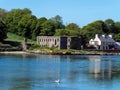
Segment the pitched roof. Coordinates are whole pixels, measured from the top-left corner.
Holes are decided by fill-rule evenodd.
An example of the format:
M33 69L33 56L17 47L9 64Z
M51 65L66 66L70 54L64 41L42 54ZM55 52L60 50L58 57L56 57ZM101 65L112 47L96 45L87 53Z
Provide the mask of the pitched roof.
M99 39L104 42L115 42L115 40L108 36L102 37L104 36L99 36Z

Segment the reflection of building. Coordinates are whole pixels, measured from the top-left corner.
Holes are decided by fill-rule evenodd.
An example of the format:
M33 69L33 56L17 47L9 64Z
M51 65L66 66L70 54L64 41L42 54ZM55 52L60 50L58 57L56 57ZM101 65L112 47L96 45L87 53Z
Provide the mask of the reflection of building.
M106 36L105 35L99 36L96 34L95 38L90 40L89 43L91 45L95 47L96 49L101 50L108 50L113 48L114 46L115 48L115 42L113 38L112 39L112 35Z
M89 67L89 72L95 75L93 76L96 78L98 78L100 75L100 77L105 78L111 78L111 73L112 75L111 70L112 66L111 65L111 60L105 61L101 61L103 60L99 57L101 56L89 56L89 62L90 60Z
M81 38L79 37L73 37L59 36L38 36L37 39L37 43L41 46L46 46L50 48L52 47L56 47L60 49L80 49L81 45Z
M89 57L90 63L89 71L90 70L89 72L92 73L97 74L101 72L100 68L101 69L100 67L101 61L99 56L94 56L96 57L92 56L94 57Z

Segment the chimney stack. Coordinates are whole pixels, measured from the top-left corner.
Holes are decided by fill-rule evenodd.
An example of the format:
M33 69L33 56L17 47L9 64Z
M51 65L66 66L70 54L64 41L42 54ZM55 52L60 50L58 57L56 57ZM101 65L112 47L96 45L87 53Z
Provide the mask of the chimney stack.
M111 37L109 38L112 38L112 35L111 34L107 36Z
M105 35L102 35L102 37L105 37Z
M98 34L97 35L96 33L95 38L98 38Z

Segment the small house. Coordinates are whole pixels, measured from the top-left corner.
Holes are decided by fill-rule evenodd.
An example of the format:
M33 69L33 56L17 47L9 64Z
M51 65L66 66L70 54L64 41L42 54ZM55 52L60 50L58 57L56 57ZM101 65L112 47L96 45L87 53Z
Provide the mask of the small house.
M98 36L98 34L96 34L94 39L92 39L89 41L89 45L93 46L94 47L98 50L109 50L115 47L115 41L112 37L112 35L104 36L106 35Z

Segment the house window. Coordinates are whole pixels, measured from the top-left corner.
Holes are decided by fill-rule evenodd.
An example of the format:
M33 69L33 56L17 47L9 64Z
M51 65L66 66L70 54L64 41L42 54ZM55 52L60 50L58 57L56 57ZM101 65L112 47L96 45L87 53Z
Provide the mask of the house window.
M98 46L99 51L100 50L100 46Z
M56 40L59 41L59 39Z
M55 40L55 46L57 43L55 38Z

